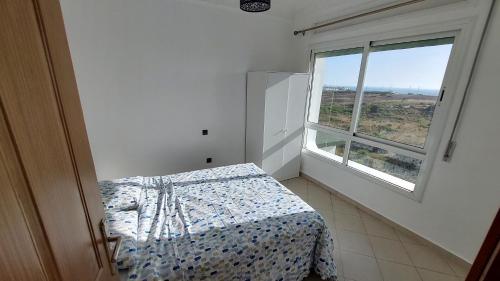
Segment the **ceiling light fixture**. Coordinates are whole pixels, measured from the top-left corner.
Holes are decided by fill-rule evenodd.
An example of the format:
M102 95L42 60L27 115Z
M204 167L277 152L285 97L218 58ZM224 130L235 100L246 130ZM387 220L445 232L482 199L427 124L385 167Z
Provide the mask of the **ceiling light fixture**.
M256 13L257 12L263 12L269 10L271 6L271 0L240 0L240 6L241 10L248 12Z

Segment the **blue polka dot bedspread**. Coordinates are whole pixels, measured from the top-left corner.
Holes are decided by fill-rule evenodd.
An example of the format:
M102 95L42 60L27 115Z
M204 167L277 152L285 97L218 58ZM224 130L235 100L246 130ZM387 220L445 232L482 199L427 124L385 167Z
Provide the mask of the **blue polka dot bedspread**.
M302 280L313 270L324 280L336 280L336 268L333 258L333 240L323 218L301 199L253 164L242 164L158 177L137 177L99 182L104 205L109 235L122 235L123 241L118 257L118 268L128 270L128 280L292 280Z

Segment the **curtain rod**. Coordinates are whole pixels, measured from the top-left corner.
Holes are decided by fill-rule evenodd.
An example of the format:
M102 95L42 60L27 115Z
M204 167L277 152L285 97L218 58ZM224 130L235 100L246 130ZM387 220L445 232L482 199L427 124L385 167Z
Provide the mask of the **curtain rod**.
M410 0L412 1L408 1L388 6L378 9L350 16L344 18L319 25L301 30L294 31L294 35L296 36L299 34L305 35L306 32L319 29L322 28L354 19L363 17L391 10L410 5L426 1L424 0Z

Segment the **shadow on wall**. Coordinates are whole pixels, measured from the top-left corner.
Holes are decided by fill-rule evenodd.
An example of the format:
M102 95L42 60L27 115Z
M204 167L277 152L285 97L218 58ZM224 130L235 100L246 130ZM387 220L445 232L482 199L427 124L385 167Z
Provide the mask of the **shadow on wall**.
M283 148L287 144L296 139L297 137L302 136L303 132L303 127L291 133L287 134L286 138L282 140L278 143L270 148L263 152L263 160L264 160L279 150Z

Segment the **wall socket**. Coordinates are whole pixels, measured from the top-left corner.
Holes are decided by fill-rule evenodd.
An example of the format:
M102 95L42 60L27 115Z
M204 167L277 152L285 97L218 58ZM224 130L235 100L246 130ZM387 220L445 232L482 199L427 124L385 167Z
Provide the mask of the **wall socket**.
M207 158L206 161L206 163L212 163L212 158Z
M202 135L208 135L208 130L207 129L203 129L202 131Z

